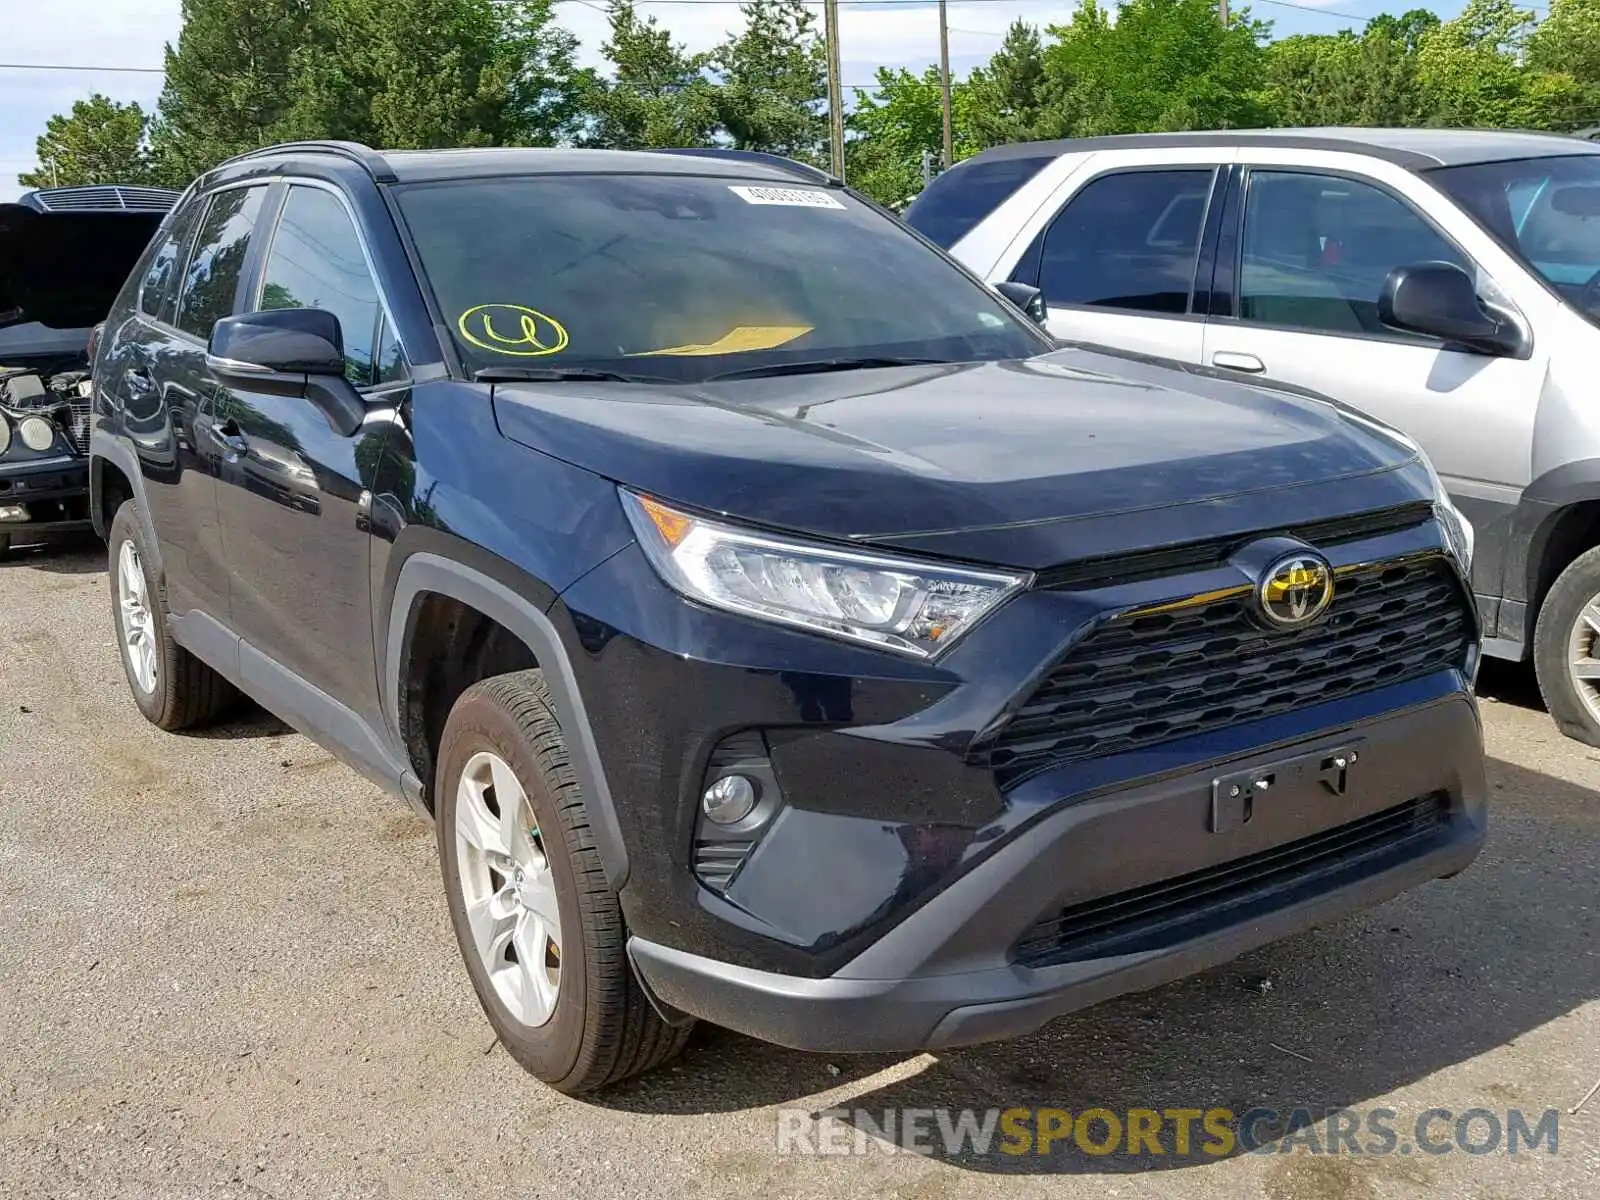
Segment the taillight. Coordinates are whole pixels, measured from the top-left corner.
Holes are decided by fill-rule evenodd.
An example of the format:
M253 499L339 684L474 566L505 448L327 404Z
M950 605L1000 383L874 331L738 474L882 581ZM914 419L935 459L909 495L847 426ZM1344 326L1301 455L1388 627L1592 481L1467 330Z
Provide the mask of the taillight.
M103 322L94 326L91 330L87 350L88 363L92 366L96 351L105 323Z

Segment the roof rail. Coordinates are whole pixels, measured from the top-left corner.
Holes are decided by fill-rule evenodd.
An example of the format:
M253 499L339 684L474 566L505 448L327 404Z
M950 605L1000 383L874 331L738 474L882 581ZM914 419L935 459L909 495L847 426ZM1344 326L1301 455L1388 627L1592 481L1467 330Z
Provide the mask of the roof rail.
M307 151L339 156L360 165L379 182L389 183L396 182L398 177L381 153L363 144L351 141L327 140L303 140L276 144L245 152L228 159L221 166L257 158L297 151Z
M762 164L776 168L809 181L837 187L843 186L842 181L828 172L800 161L771 153L718 147L701 148L657 148L649 152L656 153L723 158Z

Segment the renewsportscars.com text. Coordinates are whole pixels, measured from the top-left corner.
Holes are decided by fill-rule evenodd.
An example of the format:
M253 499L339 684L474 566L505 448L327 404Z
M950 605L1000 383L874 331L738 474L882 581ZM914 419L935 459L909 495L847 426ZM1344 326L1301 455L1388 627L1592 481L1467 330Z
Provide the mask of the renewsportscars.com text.
M1095 1107L1075 1112L1061 1108L955 1109L779 1109L775 1141L779 1154L846 1156L894 1151L947 1156L1047 1155L1075 1151L1091 1155L1163 1156L1208 1159L1243 1153L1336 1155L1557 1154L1559 1143L1559 1117L1555 1108L1542 1111L1430 1108L1409 1115L1394 1109L1316 1109L1306 1106L1285 1109L1255 1108L1240 1112L1220 1107L1110 1110Z

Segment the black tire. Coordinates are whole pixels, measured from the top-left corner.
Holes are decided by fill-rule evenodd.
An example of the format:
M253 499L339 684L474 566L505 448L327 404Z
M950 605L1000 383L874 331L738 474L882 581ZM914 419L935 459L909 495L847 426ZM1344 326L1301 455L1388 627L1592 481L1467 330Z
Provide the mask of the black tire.
M661 1019L635 980L625 950L627 935L618 899L605 878L583 794L571 769L568 751L541 671L530 670L483 680L466 691L453 708L441 739L434 796L441 864L452 923L477 995L502 1045L523 1068L556 1090L571 1094L590 1092L653 1068L681 1052L692 1027L668 1025ZM540 1026L527 1026L502 1002L474 945L466 915L455 834L460 780L474 754L490 752L510 766L528 799L553 876L561 931L560 982L552 1015Z
M1600 595L1600 547L1579 555L1559 576L1545 597L1540 609L1534 639L1534 661L1541 692L1548 710L1564 734L1592 746L1600 747L1600 722L1587 706L1568 668L1569 637L1585 606ZM1600 657L1600 644L1590 651L1591 657Z
M109 585L117 648L133 698L146 719L166 731L176 731L211 723L227 714L238 702L238 692L220 675L170 638L164 579L153 578L151 565L155 560L134 500L127 500L117 509L108 536ZM123 543L131 542L136 549L151 616L156 668L153 688L146 690L139 683L127 652L122 608L119 599L119 562Z

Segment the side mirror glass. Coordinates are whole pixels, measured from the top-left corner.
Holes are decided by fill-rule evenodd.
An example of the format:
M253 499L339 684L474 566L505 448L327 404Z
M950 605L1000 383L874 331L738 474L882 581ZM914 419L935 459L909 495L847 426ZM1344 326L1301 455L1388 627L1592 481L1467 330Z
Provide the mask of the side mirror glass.
M1378 319L1391 328L1433 337L1486 354L1513 356L1523 349L1523 334L1513 323L1501 320L1483 307L1471 277L1458 266L1445 262L1426 262L1397 267L1388 274L1378 300Z
M1042 292L1038 287L1015 281L1004 281L994 285L997 292L1012 303L1034 322L1042 327L1048 323L1048 308Z

